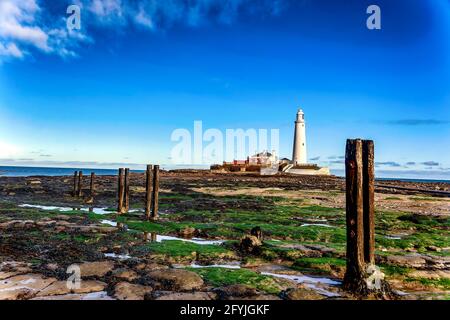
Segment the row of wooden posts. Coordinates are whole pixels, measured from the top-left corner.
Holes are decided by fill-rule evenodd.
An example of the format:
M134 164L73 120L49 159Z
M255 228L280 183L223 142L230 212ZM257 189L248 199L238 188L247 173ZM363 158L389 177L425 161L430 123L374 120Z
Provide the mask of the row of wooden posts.
M158 220L159 198L159 183L160 169L159 165L148 165L146 172L145 212L146 217L150 220ZM120 214L124 214L129 212L130 202L130 168L120 168L118 172L118 203L117 212ZM83 171L74 171L73 192L73 196L78 197L83 197L82 187L83 177ZM95 194L95 173L92 171L90 178L90 193L87 202L93 202Z
M347 266L344 281L344 288L353 291L361 291L365 286L365 279L367 279L367 266L375 264L375 257L374 253L375 243L374 228L375 224L374 201L374 144L372 140L348 139L346 146L345 166L346 170L346 215L347 237ZM158 220L159 169L159 165L147 165L146 175L145 214L149 220ZM123 214L129 212L130 174L130 168L120 168L118 175L118 213ZM82 171L74 173L74 196L82 197ZM95 174L91 172L90 196L94 198L94 184Z
M146 180L145 203L145 213L146 217L150 220L158 220L159 198L159 172L160 168L159 165L148 165L146 171ZM122 214L129 212L130 174L130 168L120 168L118 175L118 212Z
M73 192L73 196L80 197L84 196L83 195L82 189L83 173L82 171L75 171L74 173ZM90 196L93 200L93 198L95 194L95 174L96 173L92 172L90 178Z

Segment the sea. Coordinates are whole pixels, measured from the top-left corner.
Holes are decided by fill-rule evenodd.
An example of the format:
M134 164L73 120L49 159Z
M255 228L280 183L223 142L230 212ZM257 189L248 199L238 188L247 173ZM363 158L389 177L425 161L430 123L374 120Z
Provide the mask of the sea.
M18 177L41 176L72 176L75 171L82 171L89 175L92 172L99 176L106 175L117 175L117 169L80 168L69 168L47 167L36 167L14 166L0 166L0 177ZM392 180L410 182L435 183L450 183L450 180L442 179L411 178L401 177L377 177L377 180L383 180L387 181ZM146 172L143 170L131 170L131 172L140 173ZM336 172L331 173L339 176L343 176L342 172ZM169 167L160 167L163 169L179 169L177 168L173 168Z
M67 168L45 167L33 167L11 166L0 166L0 176L7 177L17 177L40 176L72 176L74 173L74 171L82 171L89 175L92 172L99 176L106 175L117 175L118 169L106 169L84 168ZM140 170L131 170L131 172L144 172L146 171Z

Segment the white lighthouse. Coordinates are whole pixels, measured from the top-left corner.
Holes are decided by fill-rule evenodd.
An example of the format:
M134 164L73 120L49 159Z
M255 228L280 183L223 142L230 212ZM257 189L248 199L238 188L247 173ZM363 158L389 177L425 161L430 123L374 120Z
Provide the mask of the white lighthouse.
M293 150L293 157L292 162L294 166L307 164L306 138L306 132L304 112L300 108L297 113L295 124L295 130Z

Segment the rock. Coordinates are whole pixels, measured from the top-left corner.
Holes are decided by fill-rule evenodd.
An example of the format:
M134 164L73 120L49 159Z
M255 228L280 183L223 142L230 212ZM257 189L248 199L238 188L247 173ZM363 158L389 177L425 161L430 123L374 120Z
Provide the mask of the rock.
M436 279L450 279L450 270L417 270L408 274L409 277L417 278Z
M42 182L39 180L28 180L27 183L27 185L40 185Z
M98 226L91 227L92 231L95 232L106 234L113 233L117 232L117 228L115 227L99 226Z
M46 264L45 267L47 269L51 271L55 271L59 268L58 264L54 263L48 263L50 264Z
M427 267L430 267L434 269L450 269L450 256L442 256L426 255L421 256L426 260L427 264Z
M128 281L132 281L138 278L138 274L134 271L129 269L121 268L122 269L117 269L113 271L113 276L118 279Z
M18 275L22 274L21 273L12 271L8 272L2 271L0 271L0 280L4 280L12 277Z
M152 292L152 288L150 287L135 284L131 284L127 282L119 282L115 287L114 291L114 295L117 299L122 300L144 300L144 297L148 294Z
M29 228L34 227L35 224L33 220L11 220L0 224L0 229L7 229L18 228L16 229Z
M69 215L56 215L54 218L58 220L62 220L66 221L71 219L72 217Z
M74 224L67 221L57 221L56 224L58 227L73 227L74 225Z
M318 251L322 253L322 255L333 254L337 253L336 252L336 249L327 247L323 245L315 245L305 244L305 247L310 249Z
M426 250L436 252L441 252L442 250L442 249L436 246L430 246L426 247Z
M51 227L55 225L56 225L56 221L37 221L36 224L37 226L42 227Z
M122 252L122 246L120 245L116 245L112 247L112 251L117 254L123 253Z
M71 290L68 288L67 283L66 281L57 281L52 284L37 294L37 297L42 296L47 296L62 295L70 293Z
M38 293L37 297L48 296L63 295L71 293L76 294L82 294L102 291L107 287L106 283L98 281L84 281L82 280L80 284L80 288L71 288L67 285L67 281L59 281L55 282L43 290Z
M241 298L243 297L230 297L228 300L250 301L273 301L282 300L278 297L273 295L263 294L258 294L255 296L247 297Z
M425 266L426 262L424 258L419 255L407 255L403 256L388 256L386 259L387 264L396 265L400 266L405 267L419 268Z
M187 238L191 238L195 236L196 230L196 229L191 227L187 227L184 229L179 231L178 233L180 237Z
M30 269L30 264L21 262L11 261L7 261L9 262L4 262L0 264L0 280L4 280L14 276L29 273L33 272L32 271L31 267Z
M221 299L226 299L230 297L248 297L257 295L257 290L254 288L241 284L235 284L237 285L232 285L215 289L215 290Z
M183 300L200 301L209 300L213 300L217 299L217 295L211 292L200 292L188 293L184 293L176 292L178 293L168 292L158 292L153 295L154 300L169 300L174 301Z
M137 270L148 272L151 272L161 270L166 270L170 268L166 265L162 265L155 263L142 263L138 265L134 268Z
M194 290L198 289L202 287L204 283L201 277L197 274L193 272L185 270L177 269L168 269L166 270L162 270L150 272L148 275L150 278L158 282L162 285L163 289L174 291L187 291Z
M282 297L287 300L321 300L325 297L312 290L305 288L294 288L283 291L281 295Z
M240 248L243 252L250 253L257 253L257 252L260 248L262 246L262 242L256 237L247 235L242 238L240 244Z
M107 284L103 282L99 281L90 280L86 281L87 280L82 280L80 284L80 288L71 290L72 293L83 294L102 291L106 288Z
M44 289L56 281L56 278L44 278L40 275L36 274L26 274L12 277L5 280L0 281L0 300L16 300L29 299L33 297L40 291Z
M102 277L108 273L109 272L113 270L114 266L114 262L110 261L100 261L98 262L87 262L79 265L81 273L81 277L89 277L93 276L98 277Z
M30 300L57 300L55 301L64 300L115 300L109 296L108 297L107 292L101 291L103 292L96 292L85 294L72 294L53 296L49 296L37 297Z

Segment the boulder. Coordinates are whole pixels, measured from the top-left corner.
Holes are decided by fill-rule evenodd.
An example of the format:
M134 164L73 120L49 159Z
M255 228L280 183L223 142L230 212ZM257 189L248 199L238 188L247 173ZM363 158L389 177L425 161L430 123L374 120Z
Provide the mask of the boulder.
M436 246L428 246L425 248L429 251L437 252L441 252L442 250L442 249Z
M190 227L186 227L186 228L179 231L178 233L180 237L187 238L191 238L195 236L196 230L195 228Z
M0 264L0 280L4 280L15 276L32 272L32 269L30 268L30 264L25 263L21 262L11 261L7 261L9 262L4 262Z
M107 284L99 281L84 281L82 280L80 284L80 288L75 288L71 289L67 284L67 281L59 281L55 282L37 294L37 297L63 295L71 293L78 294L82 294L102 291L106 288Z
M148 294L152 292L152 288L150 287L145 286L136 284L131 284L127 282L119 282L115 287L114 292L114 296L119 300L144 300L144 297Z
M114 262L110 261L101 261L97 262L86 262L82 264L79 265L81 273L81 278L88 277L101 277L105 276L108 272L112 271L114 267Z
M119 269L117 269L113 271L113 276L118 279L120 280L129 281L129 282L134 280L138 278L138 274L134 271L129 269L123 268Z
M406 255L404 256L388 256L386 259L387 264L396 265L404 267L419 268L425 266L426 262L424 258L419 255Z
M40 291L44 289L56 281L56 278L44 278L43 276L36 274L26 274L12 277L5 280L0 281L0 300L18 300L29 299L33 297Z
M194 290L198 289L202 287L204 283L201 277L197 274L193 272L185 270L177 269L168 269L166 270L162 270L150 272L148 276L155 281L161 284L162 288L166 290L176 291L187 291Z
M247 235L242 238L240 243L240 247L241 251L248 253L257 253L261 246L262 246L262 242L256 237L255 236Z

